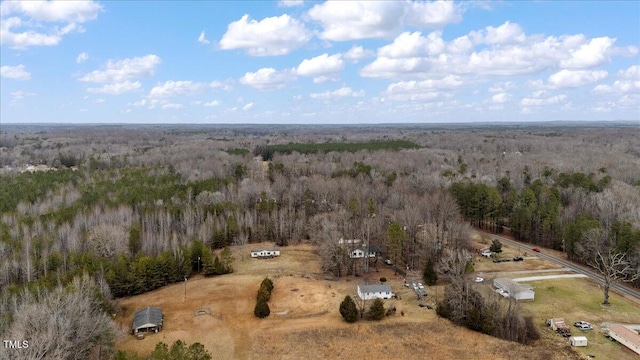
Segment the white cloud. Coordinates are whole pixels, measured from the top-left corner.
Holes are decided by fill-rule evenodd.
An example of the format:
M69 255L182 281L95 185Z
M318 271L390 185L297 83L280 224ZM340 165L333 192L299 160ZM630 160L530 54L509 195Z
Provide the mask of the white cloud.
M34 93L26 92L19 90L10 93L14 101L21 100L28 96L35 96L36 94Z
M25 66L21 64L16 66L0 66L0 76L6 78L18 80L28 80L31 78L31 74L25 70Z
M248 72L239 80L241 84L250 86L260 90L268 90L284 88L286 83L295 79L295 77L289 70L277 71L272 68L262 68L255 72Z
M210 44L210 41L206 39L205 35L205 31L202 31L199 36L197 41L202 44Z
M87 91L91 93L98 93L114 95L118 95L136 90L141 87L141 83L138 81L133 82L126 80L128 81L118 82L119 83L106 84L101 87L97 88L88 88Z
M158 98L165 98L170 97L187 95L191 95L198 92L203 88L203 84L190 81L166 81L165 83L158 85L152 88L149 93L149 97Z
M247 111L253 108L254 107L254 103L252 102L248 102L250 103L245 104L242 109L245 111Z
M515 88L515 83L508 81L504 82L502 82L496 83L487 90L490 92L496 92L494 93L503 92Z
M640 81L640 65L634 65L629 67L629 68L625 70L621 70L618 72L618 76L622 78L629 79L639 79Z
M166 103L161 106L161 109L165 110L168 109L180 109L184 107L184 105L183 104L173 103Z
M72 32L85 32L79 24L96 19L103 6L93 1L3 1L0 5L0 43L18 49L23 49L33 46L51 46L56 45L61 41L63 36ZM11 28L26 28L24 32L13 32ZM63 24L62 28L58 24Z
M512 95L507 93L501 92L503 93L500 93L493 95L491 99L493 103L502 104L508 102L512 97Z
M570 58L562 60L560 64L563 68L576 69L583 69L592 68L606 63L610 61L610 51L616 40L608 37L592 38L589 42L582 44L579 48L570 50Z
M330 80L335 80L339 77L339 73L344 69L344 64L341 54L335 54L330 56L326 53L310 59L304 59L299 65L296 70L296 75L314 77L314 82L318 83Z
M78 63L82 63L86 62L89 58L89 57L88 53L84 52L82 52L77 56L76 61Z
M101 5L93 1L5 1L0 6L0 13L3 17L13 14L20 14L25 15L37 21L77 23L82 23L96 19L98 14L103 8Z
M229 80L222 81L216 80L209 83L209 86L214 89L220 89L224 91L228 91L233 90L233 85L232 87L233 80L231 79L227 79Z
M640 80L617 80L611 85L601 84L596 86L593 90L593 93L598 94L626 94L636 92L640 92Z
M208 107L215 107L220 105L221 103L220 101L216 100L211 100L213 101L203 103L203 106Z
M418 2L414 1L406 4L405 11L405 22L410 25L426 28L441 28L450 23L459 23L462 19L460 9L455 5L453 1L432 1Z
M521 100L521 104L526 107L531 106L539 106L556 104L565 101L567 97L566 95L562 94L563 95L558 95L551 97L542 99L538 98L524 98Z
M141 57L129 58L121 60L110 60L107 62L105 70L96 70L89 73L80 78L79 80L84 82L105 83L110 83L121 82L136 77L154 76L156 66L161 63L161 58L152 54Z
M431 90L438 89L443 90L456 89L464 84L458 76L451 75L444 78L436 80L434 79L429 79L421 81L403 81L391 84L387 88L387 94L395 93L422 92L426 90Z
M414 33L405 32L398 36L391 44L381 47L378 51L378 56L389 58L406 58L420 56L437 55L442 53L445 49L445 43L441 37L441 32L435 31L437 32L432 32L425 37L422 37L420 32L412 32Z
M602 70L594 71L578 70L574 71L564 69L553 74L549 78L548 83L551 88L557 88L578 87L582 86L605 79L608 75L607 71Z
M288 7L295 7L300 6L304 4L304 0L281 0L278 2L279 6Z
M356 63L360 60L370 57L374 55L374 52L370 50L365 49L361 46L359 46L353 45L343 56L344 58L353 62Z
M249 19L249 15L245 15L239 20L229 24L226 32L223 36L219 43L220 47L225 50L234 49L246 49L247 53L252 56L262 56L285 55L307 43L311 38L311 33L306 29L302 23L286 14L276 17L269 17L259 21Z
M524 31L518 24L508 21L496 28L489 26L480 31L473 31L468 35L477 44L510 44L523 43L526 39Z
M340 98L347 97L360 97L364 96L364 90L357 91L353 91L350 87L346 87L346 86L341 88L334 91L326 91L322 93L310 93L310 97L314 99L325 100Z
M372 38L384 38L394 35L403 24L423 28L440 28L449 23L461 21L460 10L451 2L380 1L328 1L315 6L307 12L310 18L321 23L323 30L319 35L321 39L336 41L343 41Z
M106 102L106 100L101 98L97 99L94 102L97 104L101 104Z

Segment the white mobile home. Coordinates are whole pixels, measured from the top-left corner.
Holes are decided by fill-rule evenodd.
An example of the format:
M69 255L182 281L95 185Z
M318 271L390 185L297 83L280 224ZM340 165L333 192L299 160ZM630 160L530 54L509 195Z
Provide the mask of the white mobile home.
M395 294L393 294L390 285L358 285L357 288L358 295L362 300L383 299L388 299L392 298Z
M609 336L613 339L617 341L621 344L625 346L640 356L640 324L612 324L609 328Z
M280 256L280 249L278 248L267 248L263 249L255 249L251 250L251 257L254 258L269 258L273 257Z

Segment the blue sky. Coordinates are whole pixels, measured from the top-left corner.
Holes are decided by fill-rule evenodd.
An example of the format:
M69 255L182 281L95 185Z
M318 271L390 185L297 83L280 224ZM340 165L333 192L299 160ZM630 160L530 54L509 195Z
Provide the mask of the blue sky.
M502 2L362 1L293 1L46 1L1 1L0 48L0 122L5 123L370 123L582 120L640 120L640 1L508 1Z

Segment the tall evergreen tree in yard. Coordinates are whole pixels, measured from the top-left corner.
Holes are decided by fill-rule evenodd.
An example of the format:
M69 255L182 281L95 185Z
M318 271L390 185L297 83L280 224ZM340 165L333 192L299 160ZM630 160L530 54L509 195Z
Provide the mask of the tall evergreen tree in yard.
M383 302L379 299L375 299L369 309L368 316L373 320L380 320L384 318L385 314L385 310Z
M205 276L211 276L216 275L213 257L211 251L207 248L206 247L202 253L201 262L202 260L202 269Z
M357 321L358 317L358 311L355 303L351 297L347 295L340 305L340 313L347 322L352 323Z
M224 274L224 270L222 265L218 256L217 255L214 257L213 264L213 275L220 275Z
M259 300L256 304L254 310L254 314L256 317L263 318L267 317L270 313L270 309L266 301L264 301Z
M220 256L220 260L223 271L223 273L227 274L233 272L233 268L232 264L235 259L232 254L231 250L227 247L225 247L221 252Z
M430 285L435 285L438 279L438 276L436 270L435 272L433 261L430 259L428 259L425 266L423 274L423 278L426 284L432 286Z
M502 252L502 245L500 241L496 239L495 238L492 242L492 243L490 246L490 251L495 253L499 253Z

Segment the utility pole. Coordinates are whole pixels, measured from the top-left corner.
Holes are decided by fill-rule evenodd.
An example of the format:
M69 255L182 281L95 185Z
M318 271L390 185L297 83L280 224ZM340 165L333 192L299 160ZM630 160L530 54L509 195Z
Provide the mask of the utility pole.
M186 293L187 289L187 278L185 274L184 279L185 280L184 287L184 301L186 301L187 291Z

